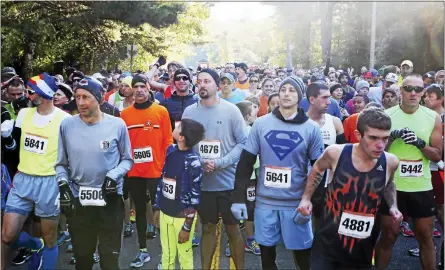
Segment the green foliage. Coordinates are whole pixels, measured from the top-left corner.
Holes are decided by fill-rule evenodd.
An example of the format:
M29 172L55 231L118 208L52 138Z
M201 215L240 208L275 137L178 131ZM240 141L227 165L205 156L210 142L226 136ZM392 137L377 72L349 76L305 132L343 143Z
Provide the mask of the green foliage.
M184 50L184 45L193 41L198 43L206 41L201 37L205 35L200 24L208 15L208 7L204 4L199 3L193 4L174 2L126 1L52 1L18 2L1 2L2 19L2 65L14 65L27 76L42 71L52 71L52 61L63 59L66 64L73 65L77 63L83 71L88 73L104 68L127 62L127 44L134 44L140 49L134 59L134 67L146 70L148 62L152 60L159 54L164 54L174 50L179 51Z

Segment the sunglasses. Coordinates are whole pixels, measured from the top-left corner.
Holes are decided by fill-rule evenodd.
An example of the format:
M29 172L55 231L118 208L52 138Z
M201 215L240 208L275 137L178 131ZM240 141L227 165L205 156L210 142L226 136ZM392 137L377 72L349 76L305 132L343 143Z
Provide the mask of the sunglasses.
M32 95L35 94L35 91L31 90L32 89L27 89L27 91L28 95Z
M258 83L260 81L256 80L250 80L250 82L254 83Z
M182 76L180 77L175 77L174 80L177 81L181 81L179 80L185 81L189 81L190 79L190 78L186 76Z
M420 86L416 86L416 87L414 86L409 85L405 86L402 86L403 90L407 92L412 92L413 90L417 93L421 93L424 89L424 87Z
M80 79L73 79L73 82L80 82L82 80Z

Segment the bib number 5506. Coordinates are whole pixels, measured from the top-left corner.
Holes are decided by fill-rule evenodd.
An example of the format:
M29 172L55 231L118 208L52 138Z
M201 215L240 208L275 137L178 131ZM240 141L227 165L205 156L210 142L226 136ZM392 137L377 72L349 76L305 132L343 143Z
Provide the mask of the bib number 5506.
M102 200L103 198L102 191L100 190L82 190L80 194L80 198L83 200Z

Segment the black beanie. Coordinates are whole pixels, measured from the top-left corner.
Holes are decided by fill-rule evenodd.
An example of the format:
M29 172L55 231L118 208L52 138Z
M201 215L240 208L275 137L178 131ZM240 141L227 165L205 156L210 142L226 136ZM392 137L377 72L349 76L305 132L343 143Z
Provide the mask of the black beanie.
M235 68L239 67L240 68L241 68L246 74L248 69L247 64L240 62L242 63L235 63Z
M184 68L179 68L181 69L177 69L174 74L173 78L177 77L176 76L181 74L182 75L186 75L189 79L191 83L192 79L188 70Z
M87 76L86 76L79 82L80 83L76 86L75 91L78 89L83 89L89 91L97 100L100 103L102 99L102 94L103 88L102 90L102 85L97 79Z
M220 79L218 73L214 70L209 68L205 68L200 71L198 75L202 73L208 73L214 80L217 86L219 85Z
M136 83L140 83L147 84L149 81L148 77L143 74L138 74L134 76L132 80L131 86L132 86L133 88Z

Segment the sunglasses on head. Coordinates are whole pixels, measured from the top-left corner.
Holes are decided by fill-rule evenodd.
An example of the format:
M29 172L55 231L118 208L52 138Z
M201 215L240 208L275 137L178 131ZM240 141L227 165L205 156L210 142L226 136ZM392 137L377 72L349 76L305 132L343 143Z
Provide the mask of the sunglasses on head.
M421 93L424 89L424 87L420 86L414 86L409 85L405 86L402 86L403 90L407 92L412 92L413 90L417 93Z
M179 80L185 81L189 81L190 79L190 78L186 76L182 76L180 77L175 77L174 80L177 81L181 81Z

